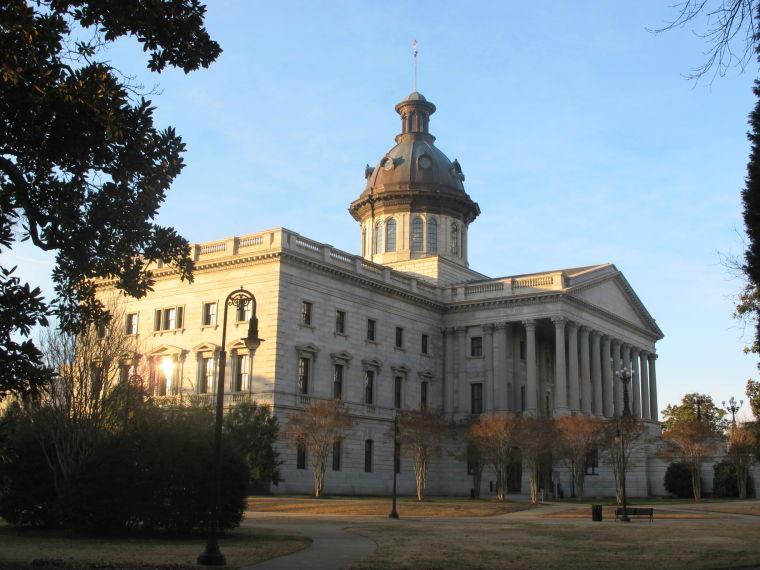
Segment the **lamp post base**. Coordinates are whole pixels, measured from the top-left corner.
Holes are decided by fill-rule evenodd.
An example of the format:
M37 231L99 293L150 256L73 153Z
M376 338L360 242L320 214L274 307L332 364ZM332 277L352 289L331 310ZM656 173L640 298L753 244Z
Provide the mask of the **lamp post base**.
M400 518L399 517L398 512L397 514L396 510L394 510L389 514L389 518L396 519Z

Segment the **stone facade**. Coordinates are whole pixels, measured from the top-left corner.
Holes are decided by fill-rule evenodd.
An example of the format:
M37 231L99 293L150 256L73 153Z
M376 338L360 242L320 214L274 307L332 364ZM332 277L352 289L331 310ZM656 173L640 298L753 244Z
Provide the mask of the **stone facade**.
M230 405L247 397L271 404L283 423L312 399L341 397L358 423L342 447L339 471L327 473L327 493L387 493L392 481L392 442L389 431L396 409L437 408L457 422L481 413L501 411L549 415L578 414L607 418L621 414L623 394L614 372L629 364L636 371L630 393L633 411L653 434L659 430L655 344L663 334L620 271L611 263L491 279L468 268L467 227L481 211L464 191L461 166L438 151L427 128L434 106L417 93L397 105L404 130L376 168L367 167L367 188L349 209L361 230L361 256L347 253L283 228L192 246L196 267L194 284L181 283L172 267L155 268L156 289L142 300L125 299L125 315L148 365L150 390L161 399L212 399L219 354L225 295L242 286L256 295L261 344L251 359L240 338L246 335L249 315L229 309L225 399ZM429 493L469 494L471 480L454 442L430 469ZM632 496L661 492L663 465L644 454L634 465L628 484ZM274 492L308 492L313 485L310 471L297 468L296 449L281 444L283 482ZM601 461L598 475L589 477L588 494L612 494L612 477ZM414 491L413 468L402 464L400 492ZM570 484L565 471L557 466L555 479L568 489ZM102 295L110 295L110 283L100 283ZM365 463L369 447L371 466Z

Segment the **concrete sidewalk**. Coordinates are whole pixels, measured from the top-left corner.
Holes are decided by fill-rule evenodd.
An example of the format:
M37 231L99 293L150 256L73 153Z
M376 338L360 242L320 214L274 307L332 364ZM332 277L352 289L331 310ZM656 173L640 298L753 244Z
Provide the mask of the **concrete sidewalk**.
M362 536L343 530L349 523L334 523L330 522L312 523L292 518L287 522L280 520L259 520L248 518L249 523L255 521L262 526L283 532L299 534L313 539L311 546L289 555L273 559L251 566L245 567L245 570L341 570L371 555L377 547L375 542Z

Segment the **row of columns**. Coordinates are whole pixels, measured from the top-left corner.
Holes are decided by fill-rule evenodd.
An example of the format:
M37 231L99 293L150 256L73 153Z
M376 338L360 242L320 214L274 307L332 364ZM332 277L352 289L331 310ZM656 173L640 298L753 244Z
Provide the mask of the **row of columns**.
M655 363L657 355L646 350L630 345L601 332L560 317L551 318L555 326L555 378L554 386L555 410L559 415L574 413L609 417L622 414L624 401L622 384L615 373L622 368L633 368L633 377L629 386L631 413L638 418L658 420L658 412ZM538 380L529 362L527 367L528 375L526 384L528 393L538 393ZM535 321L524 321L528 346L535 345ZM535 407L528 405L528 411L536 411Z
M622 414L623 408L622 384L615 373L623 367L633 366L633 380L629 387L631 413L640 418L657 420L656 354L626 343L610 335L557 316L553 320L555 330L553 407L555 415L564 415L572 413L608 417ZM512 406L502 408L510 399L506 392L509 378L516 383L520 381L507 370L507 328L514 323L483 324L483 394L487 409L521 409L514 401L518 394L513 385ZM446 412L465 411L467 394L463 392L467 367L467 327L451 327L445 331L444 370L444 405ZM543 404L539 379L538 349L535 319L521 321L525 331L525 384L524 407L526 412L537 413ZM513 345L510 351L519 350L519 346Z

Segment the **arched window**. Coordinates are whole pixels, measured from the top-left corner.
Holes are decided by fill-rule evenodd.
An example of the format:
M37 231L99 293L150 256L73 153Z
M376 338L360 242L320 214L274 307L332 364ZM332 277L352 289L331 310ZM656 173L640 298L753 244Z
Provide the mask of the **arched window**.
M382 222L378 221L375 226L374 237L374 253L379 255L382 251Z
M362 227L361 242L361 249L362 255L366 255L367 254L366 243L366 227Z
M385 252L394 252L396 249L396 220L392 218L387 221L386 226L386 239Z
M460 249L459 245L460 236L459 227L456 222L452 222L451 226L450 243L450 250L451 254L458 256L460 255Z
M423 252L423 220L419 217L415 217L412 222L411 235L411 252Z
M438 227L437 220L434 218L430 218L428 222L427 249L428 253L436 253L438 249Z

